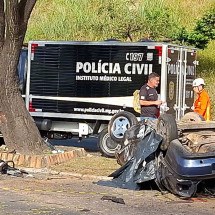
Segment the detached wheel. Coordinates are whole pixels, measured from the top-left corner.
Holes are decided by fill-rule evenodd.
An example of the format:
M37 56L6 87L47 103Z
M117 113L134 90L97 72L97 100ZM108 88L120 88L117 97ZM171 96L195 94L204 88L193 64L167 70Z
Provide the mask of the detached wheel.
M115 151L121 147L119 144L112 140L108 132L108 129L106 128L100 132L98 140L98 146L100 150L101 153L106 157L115 157Z
M138 123L138 121L135 115L131 113L126 111L122 111L122 112L117 113L113 116L109 122L108 127L108 131L111 137L115 142L120 143L124 142L124 135L125 131L133 125Z
M187 113L182 117L180 121L183 122L198 122L205 121L204 117L201 115L195 112L189 112Z
M163 138L160 148L162 149L160 150L167 150L168 147L171 141L175 139L178 139L178 131L176 122L174 117L170 114L163 114L158 118L157 127L157 133L161 135Z

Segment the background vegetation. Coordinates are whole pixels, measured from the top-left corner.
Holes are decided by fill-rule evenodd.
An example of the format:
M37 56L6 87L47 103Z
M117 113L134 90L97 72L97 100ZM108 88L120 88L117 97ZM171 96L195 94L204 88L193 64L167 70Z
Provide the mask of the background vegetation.
M149 38L158 41L164 41L174 38L180 33L183 28L188 32L195 29L198 21L210 10L215 8L215 0L38 0L30 21L28 31L26 37L26 42L30 40L76 40L93 41L104 40L110 38L116 38L125 41L137 41L142 38ZM198 59L200 63L198 67L198 76L205 78L207 84L207 88L209 92L213 103L212 108L215 104L215 89L214 85L215 81L215 40L209 42L208 46L203 50L199 50L199 55ZM214 118L215 120L215 110L212 109Z

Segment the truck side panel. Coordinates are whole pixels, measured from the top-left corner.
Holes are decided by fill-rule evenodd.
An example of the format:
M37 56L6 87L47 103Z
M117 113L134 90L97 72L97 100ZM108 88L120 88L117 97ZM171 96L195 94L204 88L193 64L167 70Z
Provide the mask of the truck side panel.
M126 110L134 113L132 101L133 101L133 92L138 89L146 82L148 74L154 71L161 74L161 65L159 62L158 50L154 47L142 46L135 45L131 46L111 45L96 45L58 44L39 44L35 46L31 58L30 67L30 93L32 100L33 110L38 112L49 113L83 114L83 118L86 114L110 116L121 110Z

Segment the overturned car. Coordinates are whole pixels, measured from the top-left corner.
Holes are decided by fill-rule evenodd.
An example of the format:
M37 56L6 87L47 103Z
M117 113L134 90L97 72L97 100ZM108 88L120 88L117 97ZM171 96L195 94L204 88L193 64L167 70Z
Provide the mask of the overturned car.
M215 194L215 134L214 130L215 126L214 122L208 123L202 122L188 122L176 123L175 118L169 114L162 114L157 121L140 122L127 129L124 135L124 140L122 148L117 151L116 154L117 161L122 167L110 175L114 178L113 181L117 186L130 189L140 189L143 183L149 181L154 181L162 192L167 190L182 197L190 197L195 195L199 187L203 188L213 195Z

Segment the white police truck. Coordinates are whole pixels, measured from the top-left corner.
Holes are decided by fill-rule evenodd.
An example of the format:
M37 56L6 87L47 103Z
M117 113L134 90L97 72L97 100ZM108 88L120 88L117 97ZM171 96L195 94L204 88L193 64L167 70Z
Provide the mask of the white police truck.
M34 119L42 135L49 138L70 138L77 135L80 138L98 134L98 144L102 153L107 156L114 156L115 149L119 147L125 131L128 128L139 120L139 113L135 112L133 106L133 93L140 88L147 80L147 76L152 72L158 73L161 77L161 81L157 90L161 99L167 103L161 107L161 111L173 114L179 120L192 106L194 97L192 89L192 82L195 77L196 67L196 49L167 43L149 42L131 42L110 41L92 42L30 41L27 48L22 49L18 70L20 80L20 84L28 111ZM108 123L112 131L112 138L108 132Z

